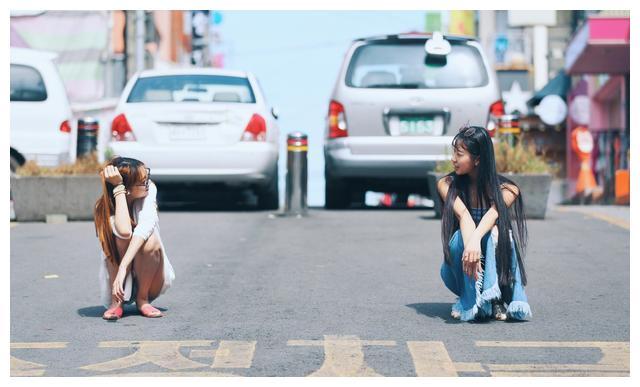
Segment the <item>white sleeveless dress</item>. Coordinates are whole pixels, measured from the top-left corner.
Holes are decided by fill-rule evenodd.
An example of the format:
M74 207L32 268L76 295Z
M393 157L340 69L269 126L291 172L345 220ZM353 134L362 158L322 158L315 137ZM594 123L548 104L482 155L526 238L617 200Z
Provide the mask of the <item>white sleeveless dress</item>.
M135 200L132 204L133 209L132 213L137 225L133 230L132 237L137 236L142 237L145 241L155 232L161 244L163 253L163 266L164 284L159 294L164 294L172 284L175 278L174 270L167 256L165 248L160 237L159 221L156 201L157 189L154 183L150 180L148 196ZM101 303L107 308L111 305L112 291L112 281L109 277L109 273L107 265L107 258L98 241L100 253L100 257L99 278ZM125 295L124 298L127 304L135 301L135 291L134 280L130 271L125 281L124 288ZM123 239L116 231L114 223L114 216L112 215L110 219L111 228L116 237Z

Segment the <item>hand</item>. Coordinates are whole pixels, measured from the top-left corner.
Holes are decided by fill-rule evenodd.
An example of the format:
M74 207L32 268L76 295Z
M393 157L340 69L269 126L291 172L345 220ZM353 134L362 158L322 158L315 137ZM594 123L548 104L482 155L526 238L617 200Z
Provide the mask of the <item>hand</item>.
M464 250L462 258L463 272L467 275L474 278L476 281L478 278L478 273L482 270L481 265L480 256L481 258L481 243L480 239L473 237L468 243Z
M115 279L112 286L112 294L118 302L124 302L124 283L126 278L127 272L125 268L119 268Z
M109 165L104 168L104 169L101 173L104 177L107 182L115 186L116 186L123 183L123 179L119 171L115 166Z

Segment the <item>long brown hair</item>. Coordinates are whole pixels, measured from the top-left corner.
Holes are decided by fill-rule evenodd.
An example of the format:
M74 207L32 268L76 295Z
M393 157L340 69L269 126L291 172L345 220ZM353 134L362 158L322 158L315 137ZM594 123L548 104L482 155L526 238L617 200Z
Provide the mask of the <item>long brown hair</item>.
M115 156L101 167L100 174L102 182L102 194L96 202L94 210L94 221L96 233L102 248L108 260L118 266L121 259L118 253L114 235L111 227L110 220L111 215L115 213L115 199L111 193L115 186L107 182L102 172L106 166L111 165L118 169L123 179L123 183L127 190L131 189L135 185L143 181L145 166L141 161L131 158ZM130 217L131 224L135 226L135 221Z

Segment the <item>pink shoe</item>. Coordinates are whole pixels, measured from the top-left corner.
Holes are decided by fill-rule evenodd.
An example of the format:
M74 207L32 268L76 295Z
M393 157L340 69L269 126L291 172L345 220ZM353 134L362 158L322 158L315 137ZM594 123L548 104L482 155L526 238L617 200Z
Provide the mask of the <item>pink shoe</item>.
M115 321L122 317L123 313L123 310L121 306L117 306L106 310L104 314L103 315L103 319L110 321Z
M150 304L146 304L139 308L140 313L145 317L150 318L156 318L163 317L163 316L162 312L154 307Z

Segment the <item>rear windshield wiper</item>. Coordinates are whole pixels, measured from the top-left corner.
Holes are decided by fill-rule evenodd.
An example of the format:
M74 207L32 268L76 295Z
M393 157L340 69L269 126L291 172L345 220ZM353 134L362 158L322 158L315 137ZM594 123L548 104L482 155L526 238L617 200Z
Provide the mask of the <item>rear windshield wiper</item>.
M376 84L367 86L367 88L403 88L412 89L421 88L422 85L418 83L402 83L400 84Z

